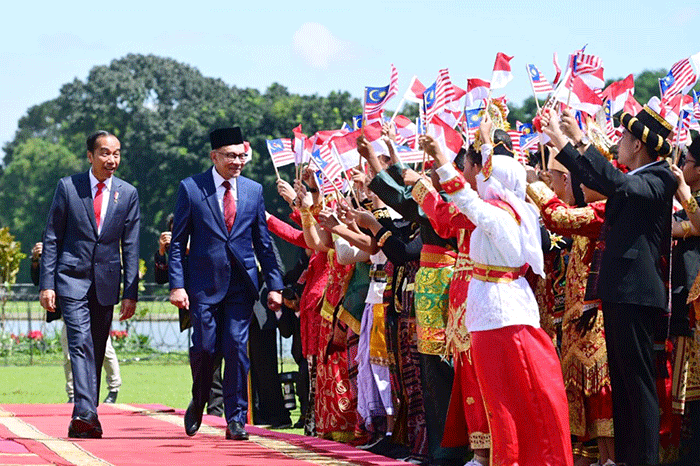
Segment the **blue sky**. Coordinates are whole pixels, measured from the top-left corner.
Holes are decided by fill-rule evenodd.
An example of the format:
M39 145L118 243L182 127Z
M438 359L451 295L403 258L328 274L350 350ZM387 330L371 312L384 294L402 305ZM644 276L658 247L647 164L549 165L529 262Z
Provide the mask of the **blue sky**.
M0 146L13 138L19 118L32 106L58 96L62 85L75 79L85 80L90 69L132 53L152 54L170 57L198 68L205 76L220 78L232 85L263 90L276 81L295 93L327 95L331 90L343 90L361 98L363 86L382 86L388 83L391 62L398 68L401 95L414 74L426 85L434 80L439 69L448 67L454 83L464 86L468 76L489 79L497 51L515 56L512 63L515 78L504 90L510 100L520 104L531 93L524 66L531 61L550 79L553 75L552 54L555 50L563 67L567 54L587 43L587 50L603 58L606 78L615 78L649 69L669 68L675 61L700 51L700 6L686 1L614 1L588 0L551 2L414 0L297 1L285 2L259 0L250 2L218 1L177 3L123 0L113 3L75 2L37 2L15 2L3 8L3 25L0 31ZM397 98L387 106L394 108Z

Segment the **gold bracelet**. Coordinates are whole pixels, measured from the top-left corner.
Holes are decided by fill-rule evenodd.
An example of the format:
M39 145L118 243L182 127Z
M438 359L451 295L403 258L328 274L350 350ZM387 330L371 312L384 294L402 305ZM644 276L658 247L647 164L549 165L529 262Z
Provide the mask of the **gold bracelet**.
M387 231L378 239L377 243L379 247L382 247L387 239L391 236L392 236L392 232L391 231Z
M690 198L683 202L683 205L685 210L687 214L694 214L698 209L698 204L695 198L694 197L690 197Z
M316 221L313 215L308 208L300 209L301 215L302 227L305 228L309 228L313 227L316 223Z
M689 221L681 221L680 224L681 227L683 232L683 237L684 239L690 234L691 230L691 222Z

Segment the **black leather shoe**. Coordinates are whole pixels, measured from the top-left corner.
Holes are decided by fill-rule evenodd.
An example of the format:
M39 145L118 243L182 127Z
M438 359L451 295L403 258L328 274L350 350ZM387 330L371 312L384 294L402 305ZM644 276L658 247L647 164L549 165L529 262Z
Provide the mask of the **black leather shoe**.
M69 438L101 438L103 433L102 428L96 413L92 412L84 416L74 416L69 424L68 435Z
M117 399L118 393L117 391L110 391L102 403L111 404L115 403Z
M230 423L229 423L226 429L226 439L237 440L248 440L249 436L244 427L241 423L235 421Z
M194 436L200 427L201 425L203 413L203 409L196 406L193 400L191 400L187 409L184 417L184 421L185 431L188 436Z

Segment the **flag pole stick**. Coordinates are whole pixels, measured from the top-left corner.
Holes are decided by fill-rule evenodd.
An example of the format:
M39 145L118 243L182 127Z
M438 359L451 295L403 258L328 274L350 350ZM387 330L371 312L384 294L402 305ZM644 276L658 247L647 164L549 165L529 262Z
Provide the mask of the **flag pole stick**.
M682 120L683 122L682 114L683 110L679 110L679 115L678 122L676 126L676 142L674 150L673 160L673 164L677 166L680 156L680 136L681 128L683 125Z
M392 116L390 122L393 123L393 122L396 117L398 113L402 108L402 107L405 102L405 97L402 97L402 98Z

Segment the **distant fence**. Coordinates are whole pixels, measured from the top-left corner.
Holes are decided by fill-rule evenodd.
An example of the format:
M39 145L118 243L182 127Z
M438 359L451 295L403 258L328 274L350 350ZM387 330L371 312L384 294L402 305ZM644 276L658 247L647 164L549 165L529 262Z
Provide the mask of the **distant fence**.
M181 357L185 362L191 335L191 329L180 332L177 309L169 303L167 285L145 283L140 293L135 316L124 322L118 322L119 307L115 305L115 312L112 327L112 337L119 359L155 357L176 353L186 356ZM47 324L45 319L46 313L39 304L38 288L30 284L17 284L12 286L9 294L2 292L5 304L0 317L0 364L33 364L38 360L51 362L52 358L57 362L62 360L62 353L60 345L60 333L64 323L60 319ZM291 359L291 339L280 339L278 333L278 355L286 360Z

